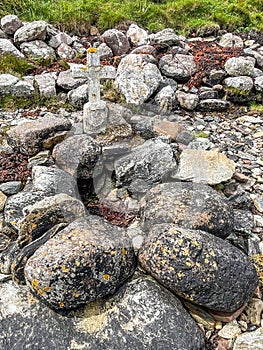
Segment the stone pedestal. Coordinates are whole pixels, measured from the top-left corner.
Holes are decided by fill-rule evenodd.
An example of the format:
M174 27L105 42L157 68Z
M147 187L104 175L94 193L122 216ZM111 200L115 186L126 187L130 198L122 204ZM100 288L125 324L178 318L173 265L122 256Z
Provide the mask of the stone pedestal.
M105 102L101 100L100 102L94 103L89 102L84 105L83 124L83 131L86 133L91 134L95 134L103 132L105 132L108 120L108 109Z

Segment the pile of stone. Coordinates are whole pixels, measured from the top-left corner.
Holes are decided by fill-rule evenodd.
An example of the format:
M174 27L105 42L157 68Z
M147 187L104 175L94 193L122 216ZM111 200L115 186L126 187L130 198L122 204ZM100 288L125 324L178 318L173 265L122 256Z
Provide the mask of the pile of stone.
M131 24L126 33L116 29L109 29L101 35L96 34L93 38L93 45L97 47L103 60L113 56L120 58L115 84L118 90L125 96L127 103L140 104L150 100L158 105L162 110L172 110L179 106L188 110L222 111L228 108L231 102L262 101L263 81L263 47L253 40L243 40L238 36L228 33L216 38L208 38L222 48L243 48L242 56L229 58L221 69L213 69L207 73L207 78L202 86L189 88L184 84L197 72L197 66L189 45L193 39L188 40L184 37L178 35L171 29L166 29L154 34L149 34L135 24ZM17 16L7 15L1 19L0 44L0 54L11 54L18 57L38 61L38 60L53 61L59 59L72 60L78 55L85 55L86 47L92 45L88 42L82 43L80 39L59 31L49 24L43 21L36 21L29 23L23 23ZM56 96L57 92L62 90L67 96L69 102L79 109L88 99L89 84L87 78L73 78L71 70L76 64L69 63L71 69L60 72L45 72L32 76L26 76L19 79L11 74L0 74L0 95L33 96L36 87L40 95L47 97ZM197 43L208 39L194 38ZM161 51L162 57L156 60Z
M115 347L120 343L132 349L144 348L205 349L205 340L199 328L182 306L183 299L186 308L209 337L216 326L221 328L219 339L227 339L228 345L238 336L236 343L243 341L245 327L255 327L248 349L255 349L256 337L261 331L262 302L259 295L253 294L258 284L257 274L252 263L244 253L229 242L228 237L234 234L252 235L253 214L242 215L226 198L211 187L234 180L235 163L218 151L192 148L188 146L197 142L183 124L162 119L150 129L149 119L158 120L148 112L135 115L131 110L115 104L108 104L109 118L106 132L91 136L82 132L81 113L58 115L43 113L35 120L12 119L12 125L6 139L10 151L21 152L29 157L29 165L32 169L32 178L24 187L19 181L0 184L2 210L1 229L2 247L0 268L4 279L10 274L15 282L27 284L18 288L12 281L1 284L1 308L4 314L5 338L1 339L2 345L9 350L19 345L19 339L10 337L18 323L26 325L21 344L33 347L36 334L42 334L39 344L45 349L74 349L80 347L99 349L103 346ZM82 203L83 193L77 183L87 183L93 183L93 192L86 191L83 196L88 198L95 193L100 202L118 210L134 214L138 218L126 228L115 226L101 217L89 213ZM59 317L56 313L61 310L75 316L72 320ZM182 141L187 139L188 145L182 152ZM57 344L58 334L63 338L63 344ZM260 254L260 247L255 245L256 252ZM244 319L233 320L241 314ZM31 299L30 292L38 299ZM236 344L235 350L243 349ZM222 321L227 323L222 329Z
M230 115L217 112L229 106L228 98L235 103L237 97L260 95L260 48L255 42L246 42L248 56L229 59L221 71L211 72L210 80L217 86L189 90L183 85L195 72L195 62L189 51L187 40L168 29L152 35L133 24L125 34L115 29L102 34L103 43L98 42L101 57L105 52L123 56L114 82L129 103L139 105L150 99L157 104L157 109L129 108L113 103L105 103L107 114L104 125L95 132L83 133L85 113L60 110L57 115L44 111L31 118L22 110L13 113L0 112L1 126L10 130L3 134L0 152L20 152L27 156L31 175L26 184L18 181L0 183L0 306L3 331L0 337L0 346L7 350L24 348L59 349L145 349L205 350L207 339L219 344L216 349L261 350L263 333L263 304L256 270L248 255L263 254L262 236L263 220L261 140L263 129L260 114L251 116L245 108L238 111L243 115ZM1 21L4 48L12 42L13 53L30 57L28 45L52 48L53 57L60 57L61 51L83 50L76 38L71 43L65 33L60 33L43 21L24 24L16 16L6 16ZM16 77L0 75L1 94L19 95L16 91L34 92L33 81L37 82L40 93L54 95L58 86L76 97L83 91L78 107L93 97L88 75L83 73L83 78L74 78L73 70L82 68L73 65L70 70L59 73L46 73L20 80ZM102 206L122 215L132 215L134 219L127 227L119 227L92 212L83 204L95 198ZM220 39L219 45L245 45L239 37L227 34ZM155 58L155 49L169 51L157 62ZM159 107L162 111L173 110L177 105L189 110L159 113ZM44 76L48 77L45 87L39 83ZM20 326L24 335L14 336ZM248 80L252 83L251 89L246 89ZM101 102L97 91L95 103ZM225 90L225 98L217 92Z

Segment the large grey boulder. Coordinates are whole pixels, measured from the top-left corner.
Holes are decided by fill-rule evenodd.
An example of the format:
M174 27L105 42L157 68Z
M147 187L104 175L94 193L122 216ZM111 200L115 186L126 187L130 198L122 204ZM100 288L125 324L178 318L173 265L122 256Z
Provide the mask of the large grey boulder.
M254 69L255 63L249 58L244 57L240 56L241 57L235 57L229 58L226 62L224 66L225 69L229 75L234 77L243 76L253 76Z
M7 34L10 35L14 34L19 28L23 26L23 24L21 20L15 15L10 15L12 14L8 15L7 15L1 18L1 22L0 22L2 30Z
M3 331L0 336L0 347L7 350L33 349L37 345L43 350L62 350L85 349L93 350L112 349L121 349L138 350L151 349L166 350L170 349L179 350L205 350L204 338L199 328L182 306L178 299L151 279L138 276L138 277L122 286L112 298L90 304L76 311L72 311L69 315L63 316L50 309L30 294L26 286L17 286L12 281L0 284L0 312L0 320ZM19 333L19 337L14 337L18 329L24 331Z
M176 170L177 166L173 151L170 145L164 142L160 139L156 138L155 140L148 140L143 144L135 148L128 154L116 160L114 164L117 182L117 186L121 185L133 193L143 193L155 185L161 182L163 178L167 176L172 172Z
M32 21L34 22L27 23L25 24L15 32L14 39L15 44L19 45L24 42L27 42L35 40L45 40L46 36L47 28L47 23L44 21Z
M164 223L172 223L185 228L202 230L223 238L227 237L231 233L233 226L233 210L224 197L207 185L184 182L176 182L172 183L165 183L157 185L147 192L141 201L141 218L143 230L147 231L151 229L154 225Z
M23 122L12 128L10 130L8 133L8 141L11 146L16 148L22 153L29 155L34 155L44 148L43 144L45 140L58 133L58 132L70 130L71 124L68 120L64 118L56 117L50 113L43 117L32 121Z
M25 42L20 45L20 48L23 54L29 58L35 60L41 59L46 60L53 60L57 57L56 56L54 49L48 46L44 41L40 40L33 40L35 41Z
M127 37L120 31L116 29L110 29L106 31L105 31L102 36L103 41L110 47L114 55L115 56L119 56L123 54L127 53L130 48L130 46Z
M69 137L62 142L55 146L52 154L58 167L59 167L73 176L83 179L88 179L93 177L93 172L97 162L101 153L101 148L99 144L90 136L85 134L80 134Z
M159 67L162 73L166 76L174 78L175 80L182 81L186 81L195 73L196 69L196 66L193 55L178 54L172 55L173 54L169 54L162 57L161 58L159 62Z
M215 185L228 180L231 179L235 171L235 163L220 152L214 151L197 150L190 149L183 150L180 156L178 173L173 177L180 180L191 180L192 182L209 184L211 185Z
M154 63L155 61L153 56L145 54L130 54L123 58L118 67L115 83L117 87L120 91L125 97L127 103L131 103L139 105L146 101L157 89L159 85L162 80L162 76L158 68Z
M244 253L229 243L219 238L199 230L184 229L172 224L162 224L160 225L155 225L147 236L139 253L138 258L143 268L168 289L184 298L204 307L221 312L232 312L238 309L248 302L258 284L258 280L257 273L253 264Z
M11 54L19 58L24 58L25 56L12 44L10 40L3 38L4 39L0 39L0 54L3 55Z
M79 305L88 303L115 292L117 288L125 282L125 280L133 274L135 267L135 256L130 239L125 236L125 232L121 228L112 225L105 220L96 216L88 216L85 218L77 219L41 246L28 261L25 267L25 278L31 290L40 296L47 304L56 309L69 309L78 307Z

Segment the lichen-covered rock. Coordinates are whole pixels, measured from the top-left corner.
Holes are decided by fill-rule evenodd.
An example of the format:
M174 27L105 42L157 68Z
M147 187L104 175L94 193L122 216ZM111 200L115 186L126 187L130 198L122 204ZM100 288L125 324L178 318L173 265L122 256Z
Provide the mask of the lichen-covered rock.
M163 30L154 34L149 35L149 40L151 45L156 45L160 47L169 48L170 46L181 45L181 38L175 33L173 29L169 28L167 28Z
M181 180L190 180L197 183L204 183L212 185L218 184L225 181L231 179L235 171L235 164L232 160L228 159L225 155L219 152L215 151L196 150L192 149L187 149L182 151L180 158L178 172L174 177Z
M253 80L251 77L245 76L240 76L236 77L230 77L225 79L224 82L228 89L229 87L231 92L232 91L234 93L243 95L242 94L242 92L247 93L248 93L252 90L253 86Z
M38 40L33 40L35 41L25 42L21 44L20 48L23 54L29 58L35 60L41 59L51 61L55 59L56 55L54 49L48 46L44 41Z
M39 92L40 95L48 98L56 96L56 85L57 75L55 72L52 72L48 73L44 73L39 75L35 75L35 81L37 84L37 85Z
M117 180L117 184L125 187L133 193L145 192L158 183L160 183L163 178L173 171L175 171L177 167L176 161L174 157L173 151L170 145L157 138L154 140L148 140L143 144L133 149L129 154L122 157L115 161L114 166Z
M68 138L59 144L54 147L52 155L58 167L59 167L73 176L84 179L92 178L94 168L98 160L101 153L101 148L97 142L93 138L89 136L84 134L75 135Z
M263 76L258 76L260 77L256 77L255 80L254 85L255 83L255 89L258 91L262 92L263 90Z
M88 96L89 86L88 84L84 84L68 92L67 97L69 101L70 104L79 109L83 108L83 106L87 101L88 103Z
M127 103L131 103L139 105L146 101L157 89L159 85L162 80L162 76L158 68L155 63L154 57L152 55L142 54L130 54L124 57L118 67L115 83L117 87L120 91L125 97Z
M21 20L15 15L10 15L7 15L1 18L1 27L5 34L11 35L15 33L19 28L23 26L23 24Z
M177 91L176 96L179 103L181 107L186 109L189 110L194 110L198 104L199 100L199 98L197 94L190 93L186 93L182 91Z
M1 190L0 192L0 212L4 210L2 209L4 209L7 198L7 197Z
M207 185L184 182L176 182L174 183L168 183L160 184L148 191L141 201L141 210L142 228L147 231L156 224L165 223L172 223L186 228L203 230L223 238L227 236L231 233L233 226L233 210L224 197Z
M69 223L77 219L77 218L84 217L86 213L83 203L79 200L68 195L64 193L60 193L50 197L46 197L42 200L35 203L35 204L26 206L23 210L24 218L20 221L19 228L19 237L24 239L27 243L40 237L51 228L57 224L62 223Z
M83 84L88 80L84 78L73 78L71 70L69 69L70 70L63 71L59 73L57 81L57 85L63 89L67 90L71 90L74 89Z
M144 45L148 43L148 34L146 31L135 24L133 24L135 23L131 24L126 34L127 38L129 39L132 44L132 45L137 46Z
M46 36L47 28L47 23L44 21L34 21L25 24L15 32L14 39L15 44L19 45L24 42L27 42L35 40L45 40Z
M199 102L198 107L197 105L198 110L205 111L223 111L229 108L230 107L230 103L227 101L219 99L211 98L207 99L204 99Z
M194 57L192 55L178 54L173 55L171 54L167 54L169 55L162 56L159 62L159 67L162 73L166 76L174 78L175 80L182 81L186 81L195 73L196 69L196 65L194 61Z
M63 32L61 32L51 37L50 42L49 40L48 45L55 49L59 47L62 43L64 43L68 45L71 45L73 43L73 39L67 34Z
M173 86L169 85L164 87L157 93L157 94L155 97L155 102L159 105L159 109L164 112L173 110L177 105L178 104L177 99L175 94L176 86Z
M213 310L224 312L232 312L236 310L246 303L252 296L255 289L258 284L257 274L253 264L244 253L229 243L219 238L202 231L196 230L192 230L180 228L172 224L160 224L153 227L146 239L139 253L138 258L143 268L168 289L197 304Z
M0 54L3 55L11 54L19 58L24 58L25 56L12 44L10 40L4 38L0 38Z
M24 349L33 349L36 345L43 350L64 350L87 349L91 350L108 349L125 349L134 350L152 349L167 350L171 348L175 350L205 350L204 339L198 327L182 306L180 302L176 297L149 278L138 277L120 288L116 294L108 300L92 303L76 311L71 311L69 317L60 315L46 306L37 299L33 298L27 287L15 285L12 281L0 284L0 321L4 332L0 337L0 347L5 350ZM18 337L14 336L18 329L24 329Z
M113 52L112 52L111 48L104 43L101 43L98 48L99 56L100 54L100 59L103 60L105 59L113 56Z
M238 47L242 48L244 46L242 38L238 36L231 33L225 33L221 38L218 44L223 47L228 48Z
M118 287L134 272L135 266L135 257L131 242L125 235L125 231L118 227L112 225L103 219L96 216L89 216L85 218L78 219L57 234L38 249L32 257L30 257L25 267L25 276L27 283L33 292L43 299L47 304L56 309L68 309L75 308L81 304L88 303L115 292Z
M60 169L43 166L34 166L32 170L32 184L27 186L21 192L9 197L6 203L4 215L5 215L5 221L10 225L14 227L18 230L20 226L20 221L22 221L26 214L23 210L26 206L32 205L43 200L47 197L50 197L60 193L64 193L75 198L77 195L77 187L75 179L67 173Z
M77 53L75 49L65 43L61 43L57 49L56 52L59 57L63 59L72 59L76 56L76 52Z
M55 135L56 133L61 131L70 130L71 124L68 120L64 118L56 117L50 113L41 118L31 121L21 123L11 129L8 133L8 141L11 146L17 149L22 153L29 155L34 155L43 149L43 142L48 138Z
M251 59L245 57L239 56L241 57L233 57L228 59L225 64L224 67L227 72L230 76L236 77L241 76L253 76L253 74L255 63L253 63Z
M110 47L114 55L115 56L119 56L126 53L130 48L130 46L128 40L124 34L120 31L116 29L110 29L106 31L105 31L102 36L103 41Z

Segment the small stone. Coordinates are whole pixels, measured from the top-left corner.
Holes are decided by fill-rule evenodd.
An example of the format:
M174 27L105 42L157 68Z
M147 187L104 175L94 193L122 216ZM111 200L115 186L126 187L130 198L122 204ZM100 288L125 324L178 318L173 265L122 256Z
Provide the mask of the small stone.
M23 24L21 20L15 15L7 15L1 18L1 26L5 34L11 35L15 33L19 28L23 26Z
M231 33L225 33L221 38L218 44L223 47L227 48L240 47L242 48L244 44L243 43L243 39L238 36Z
M7 183L0 184L0 191L7 195L12 195L17 193L21 190L22 184L20 181L11 181L9 182L5 182Z
M245 311L248 317L249 322L254 325L259 326L260 326L262 313L263 311L263 301L259 299L255 298L252 298L248 304L247 309L246 307Z
M242 183L246 183L249 179L247 176L241 173L237 172L235 172L233 176L234 179Z
M197 94L190 93L186 93L182 91L177 91L176 94L178 101L181 107L190 110L194 110L198 104L199 100L199 98Z
M263 350L263 327L259 327L256 331L253 331L249 333L247 332L238 336L234 344L233 350Z
M217 330L221 330L223 326L221 321L216 321L215 325L215 329Z
M235 338L242 333L242 332L237 322L238 321L233 321L229 323L228 323L218 332L219 336L220 336L226 339L233 339Z
M5 206L6 200L7 202L7 197L4 193L0 191L0 212L3 211L3 210Z
M183 131L179 133L176 138L176 142L179 143L183 144L184 145L190 145L188 144L194 140L194 137L192 133L185 131Z
M254 204L256 209L261 213L263 213L263 196L257 196L253 201Z

